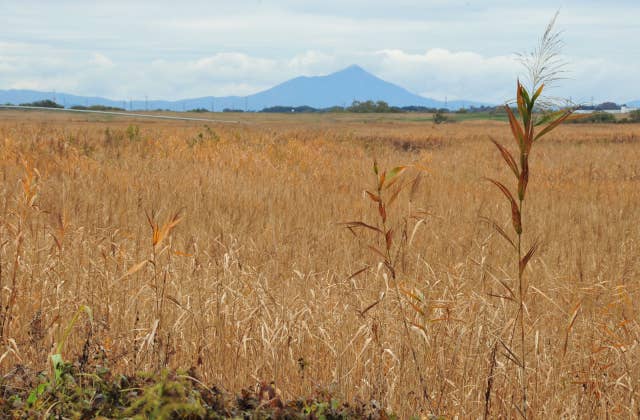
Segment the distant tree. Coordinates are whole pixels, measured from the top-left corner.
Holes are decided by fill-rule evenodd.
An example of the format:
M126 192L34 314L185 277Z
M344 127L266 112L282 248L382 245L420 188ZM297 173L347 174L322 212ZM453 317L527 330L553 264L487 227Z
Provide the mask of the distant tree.
M615 123L616 119L614 115L606 112L595 112L591 114L587 114L580 118L574 120L568 121L571 123L578 123L576 124L585 123Z
M360 101L354 100L351 105L347 110L350 112L359 113L369 113L373 112L374 105L373 101L366 101L362 102Z
M438 111L437 108L428 107L422 106L417 106L413 105L415 106L407 106L400 108L401 111L406 112L415 112L430 113L434 113Z
M197 108L193 109L187 110L187 112L202 113L210 112L209 111L209 110L205 108Z
M320 111L322 112L341 113L346 111L345 107L337 106L332 106L334 107L325 108Z
M621 108L618 104L611 102L604 102L596 107L596 110L600 111L609 110L618 110Z
M590 119L589 117L589 122L598 123L614 123L616 120L615 116L612 114L604 112L597 112L593 114L592 114Z
M640 122L640 110L634 110L629 113L628 117L630 121L636 123Z
M480 105L482 106L477 107L475 106L471 106L468 110L468 112L473 113L483 113L490 112L496 108L492 106Z
M361 113L383 113L398 112L402 112L401 108L394 107L390 107L387 102L383 101L379 101L375 102L371 100L368 100L363 102L354 100L351 106L346 109L350 112Z
M388 104L384 101L377 101L375 105L375 112L381 112L379 113L390 112L390 110L391 110Z
M292 112L293 108L292 107L282 106L271 106L273 107L268 107L264 108L258 112L267 113L285 113Z
M42 100L29 103L21 103L20 106L40 107L47 108L59 108L61 109L65 107L53 101L48 99L46 100Z
M78 110L82 110L103 111L125 111L125 109L117 107L106 106L102 105L96 105L88 106L76 105L71 107L71 109Z

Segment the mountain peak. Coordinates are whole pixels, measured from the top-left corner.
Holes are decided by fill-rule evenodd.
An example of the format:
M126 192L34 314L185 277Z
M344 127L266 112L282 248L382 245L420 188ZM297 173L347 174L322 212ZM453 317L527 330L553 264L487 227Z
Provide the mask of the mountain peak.
M356 64L353 64L343 69L336 72L335 73L341 73L360 74L370 74L360 66Z

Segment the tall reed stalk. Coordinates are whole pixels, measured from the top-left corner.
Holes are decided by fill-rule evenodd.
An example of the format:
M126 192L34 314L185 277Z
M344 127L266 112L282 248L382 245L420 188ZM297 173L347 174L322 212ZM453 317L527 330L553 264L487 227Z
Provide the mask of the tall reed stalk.
M494 179L487 179L499 189L509 202L511 209L511 220L515 236L515 240L497 223L490 220L491 224L513 249L516 260L517 282L517 294L510 288L510 295L515 298L518 308L516 317L519 321L520 355L516 362L520 369L521 395L521 413L524 418L528 418L527 412L528 406L525 309L528 286L524 276L527 265L538 249L539 242L535 239L524 252L525 229L523 225L525 200L530 174L529 159L532 148L535 143L570 117L573 109L562 109L551 112L543 112L546 104L541 98L546 82L557 80L561 64L558 60L558 50L560 43L558 35L553 29L555 16L544 33L539 46L532 54L523 56L523 61L528 70L532 85L530 92L518 79L516 91L516 115L510 104L505 105L512 134L517 147L517 152L515 157L506 147L495 140L491 139L515 178L516 195L504 184Z

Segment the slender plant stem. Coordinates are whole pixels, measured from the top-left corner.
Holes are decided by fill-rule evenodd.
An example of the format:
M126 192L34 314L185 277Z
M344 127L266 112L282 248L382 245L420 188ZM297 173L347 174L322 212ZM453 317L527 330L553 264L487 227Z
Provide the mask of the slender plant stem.
M525 339L524 306L524 285L523 272L520 268L522 257L521 244L522 246L522 232L518 236L518 260L517 265L519 289L519 305L521 341L521 370L522 392L522 406L524 418L527 419L527 385L526 362ZM522 221L523 200L519 199L519 210L521 219Z
M390 250L389 246L386 246L386 237L385 239L385 248L386 252L387 268L391 276L396 294L397 303L400 309L404 332L407 340L418 375L419 381L422 388L423 398L429 405L431 408L431 401L427 385L421 370L416 351L412 341L411 334L407 320L406 314L402 302L401 295L396 277L396 272ZM379 184L377 191L382 205L385 209L386 213L386 203L382 199L382 186ZM384 235L388 232L386 222L384 216L381 219Z

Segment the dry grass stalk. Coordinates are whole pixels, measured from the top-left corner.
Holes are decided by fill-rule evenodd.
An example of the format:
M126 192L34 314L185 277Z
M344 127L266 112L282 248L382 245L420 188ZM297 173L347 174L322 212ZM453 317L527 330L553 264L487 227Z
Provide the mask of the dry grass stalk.
M428 182L422 182L413 199L413 208L428 207L428 223L422 223L396 264L402 288L424 301L401 295L408 320L424 327L426 332L410 324L418 360L438 413L451 418L483 417L491 350L500 336L519 359L519 345L507 343L518 305L486 294L507 295L517 273L512 252L489 252L501 235L476 223L478 215L497 215L503 209L475 181L485 175L509 185L501 162L487 145L487 135L506 146L511 139L508 122L474 121L437 125L414 120L429 116L306 115L286 116L253 114L238 117L250 123L233 127L212 126L219 139L210 138L202 127L186 124L111 121L34 113L3 112L0 122L0 261L3 307L10 292L19 234L22 238L15 277L18 291L0 355L0 374L10 374L18 364L35 373L49 368L46 356L81 303L94 310L93 346L102 346L114 374L156 369L158 359L146 341L157 318L153 268L149 263L123 277L135 265L152 257L152 233L144 209L185 207L185 217L158 246L159 262L160 283L167 272L161 348L169 367L194 367L202 381L234 392L273 380L285 398L323 393L351 401L374 399L407 419L425 406L393 289L363 317L358 313L379 299L387 269L375 267L373 251L353 245L353 234L334 225L348 216L375 225L379 218L376 202L352 199L362 193L362 180L371 177L371 159L381 156L380 167L392 168L394 162L429 162ZM528 415L552 418L628 417L638 410L640 367L638 288L634 281L640 272L640 207L640 125L561 125L536 144L530 162L535 174L528 186L524 231L528 238L545 238L545 248L528 263L523 277L533 280L527 296L527 331L540 331L534 366L533 339L527 341L531 404ZM520 402L519 368L505 358L508 351L498 343L490 399L490 418L514 418L519 415L510 402ZM22 157L40 172L38 195L25 223L19 224L24 202ZM408 188L396 200L386 220L397 229L392 246L402 243L402 215L408 214ZM76 327L66 342L64 357L75 362L82 356L86 335ZM32 320L39 309L44 332L39 348L31 344ZM66 215L62 253L50 233L58 234L58 214ZM577 302L583 302L570 330L566 356L562 358L568 326ZM139 140L127 141L127 126L139 125ZM161 226L173 215L166 210L155 219ZM206 141L190 146L187 141L204 132ZM499 220L499 225L515 239L512 226ZM537 369L538 391L533 391L533 368ZM114 134L110 144L105 137L106 126ZM349 275L369 265L369 269L349 279ZM374 244L384 252L383 237ZM424 319L409 302L425 313Z

